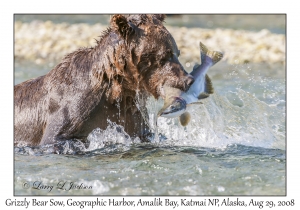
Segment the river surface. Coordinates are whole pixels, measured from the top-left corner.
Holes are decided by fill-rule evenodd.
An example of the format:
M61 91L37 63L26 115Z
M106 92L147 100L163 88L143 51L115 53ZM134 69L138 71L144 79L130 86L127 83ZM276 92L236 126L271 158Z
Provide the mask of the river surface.
M90 144L86 146L79 142L66 142L62 147L62 154L53 154L51 145L42 147L31 147L23 146L15 147L14 162L14 177L15 195L286 195L286 73L285 66L280 64L240 64L230 65L222 61L208 71L214 85L215 93L207 99L203 100L204 104L192 106L189 111L192 115L192 120L186 128L182 127L176 119L158 118L158 131L161 135L159 141L154 140L149 143L140 143L139 139L133 139L124 132L121 127L111 122L106 130L96 129L88 136ZM46 73L50 70L47 66L40 66L30 63L15 61L15 84ZM150 98L147 104L149 123L154 132L154 119L157 112L162 106L163 101Z

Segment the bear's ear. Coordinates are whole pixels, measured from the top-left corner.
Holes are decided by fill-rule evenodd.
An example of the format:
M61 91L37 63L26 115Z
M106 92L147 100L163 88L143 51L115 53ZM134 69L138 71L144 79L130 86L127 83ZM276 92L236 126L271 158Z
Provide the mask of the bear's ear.
M126 39L129 36L135 32L137 28L132 22L128 22L128 21L125 16L121 15L113 15L111 19L111 25L112 29L118 32L122 37Z
M165 14L155 14L155 17L162 22L163 22L166 16Z

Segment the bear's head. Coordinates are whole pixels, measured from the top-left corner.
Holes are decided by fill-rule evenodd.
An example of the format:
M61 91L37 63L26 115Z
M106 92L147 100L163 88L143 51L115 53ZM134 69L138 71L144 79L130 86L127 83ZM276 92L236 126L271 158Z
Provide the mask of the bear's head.
M165 15L151 15L147 14L141 15L114 15L111 19L111 31L118 36L114 39L116 56L119 63L118 65L124 78L123 85L126 85L129 90L142 89L150 93L156 98L160 96L164 97L163 86L168 86L177 88L183 91L187 90L194 80L192 76L188 75L180 63L178 59L180 52L177 47L175 40L169 32L163 25Z

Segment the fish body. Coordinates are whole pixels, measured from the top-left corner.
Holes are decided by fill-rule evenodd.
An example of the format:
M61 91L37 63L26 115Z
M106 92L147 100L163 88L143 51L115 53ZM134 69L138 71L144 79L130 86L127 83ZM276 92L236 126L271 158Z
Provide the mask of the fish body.
M199 99L202 99L207 97L214 92L213 86L211 81L207 74L206 74L210 67L211 67L216 63L222 59L223 55L221 52L215 51L209 51L206 46L202 43L200 41L200 47L201 65L195 65L192 72L190 73L194 78L194 82L190 87L187 92L182 92L181 97L189 104L199 101Z
M206 73L212 66L222 59L223 53L216 51L212 51L208 50L204 44L200 42L200 49L201 65L195 65L192 72L190 73L194 78L194 83L190 87L188 91L184 92L174 88L169 87L165 87L165 100L163 108L158 112L158 116L169 118L180 117L179 119L182 125L186 126L190 120L191 116L186 110L187 106L197 103L203 103L199 100L206 98L215 91L214 90L211 80Z

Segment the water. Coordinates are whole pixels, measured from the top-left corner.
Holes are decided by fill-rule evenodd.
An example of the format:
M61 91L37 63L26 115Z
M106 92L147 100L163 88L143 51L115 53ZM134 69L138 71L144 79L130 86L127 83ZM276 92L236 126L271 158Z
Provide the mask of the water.
M285 122L285 83L283 67L270 68L264 65L231 66L224 64L220 64L219 68L215 67L210 72L215 85L216 93L204 101L203 105L194 106L189 110L193 117L189 125L185 128L179 125L178 119L158 118L158 131L163 135L158 142L144 144L140 142L138 138L134 139L127 135L120 126L113 123L105 130L96 129L89 136L90 146L78 142L74 143L70 141L62 146L61 155L53 154L53 147L49 146L41 148L15 147L15 195L22 195L284 195L286 179ZM150 98L147 104L150 119L149 123L154 128L154 117L164 101ZM91 189L75 189L69 190L71 181L77 185L93 187ZM34 189L43 186L55 186L50 192L46 189ZM226 69L222 78L218 80L220 69ZM58 183L65 183L65 189L57 189ZM24 189L24 183L27 183L35 188ZM234 80L230 77L239 78Z
M111 122L107 129L95 129L88 137L90 144L86 145L79 142L68 141L62 145L55 145L60 147L60 154L53 154L53 144L41 147L29 147L22 145L15 147L14 175L15 195L286 195L286 117L285 66L278 64L242 64L230 65L226 63L220 63L208 71L217 93L204 100L204 104L192 106L189 111L193 117L187 128L181 127L177 119L158 118L158 130L160 137L158 142L143 143L137 138L132 138L123 131L122 127ZM45 66L16 62L15 67L15 85L27 79L46 73L49 69ZM147 103L147 107L149 115L149 124L154 131L155 115L162 105L163 101L150 98Z
M149 144L142 145L138 144L122 151L111 146L95 150L84 155L46 155L40 156L15 154L15 194L20 195L281 195L285 194L285 151L277 149L270 149L233 144L221 149L189 146L157 146ZM44 185L55 187L51 191L44 189L23 189L24 182L37 187L40 182ZM93 189L69 190L70 182L74 182L78 185L92 186ZM58 182L66 182L64 189L57 189Z

